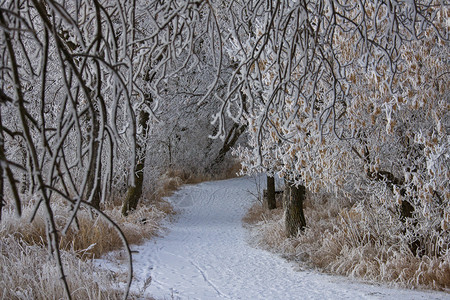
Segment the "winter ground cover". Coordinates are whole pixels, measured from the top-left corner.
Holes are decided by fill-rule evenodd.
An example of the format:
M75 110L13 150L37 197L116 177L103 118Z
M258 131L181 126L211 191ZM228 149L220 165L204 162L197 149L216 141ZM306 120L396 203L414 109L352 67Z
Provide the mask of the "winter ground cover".
M228 180L203 183L184 187L168 199L179 213L176 221L168 225L168 232L163 236L134 247L134 281L131 290L141 295L158 299L380 299L446 299L450 297L448 293L390 288L382 285L357 282L346 278L321 274L313 270L300 270L295 265L276 255L250 246L248 242L248 234L242 225L242 218L254 200L251 194L256 188L253 182L246 177ZM114 268L113 263L101 260L100 265Z

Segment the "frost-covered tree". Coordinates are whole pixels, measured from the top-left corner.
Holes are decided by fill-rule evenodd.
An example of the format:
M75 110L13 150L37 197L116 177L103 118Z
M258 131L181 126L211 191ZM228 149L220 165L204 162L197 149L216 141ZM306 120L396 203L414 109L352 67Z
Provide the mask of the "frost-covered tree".
M139 74L136 81L142 94L148 99L142 108L149 113L149 126L140 125L140 132L146 133L138 136L138 160L141 167L135 174L137 184L142 184L142 179L145 174L153 174L149 185L155 189L151 182L154 177L161 173L160 169L173 167L176 163L184 168L201 169L212 142L209 138L209 116L213 91L216 92L223 64L219 28L215 9L211 3L205 2L175 1L151 1L140 10L137 41L143 41L138 51L145 58L136 67ZM124 212L129 208L134 209L142 192L142 186L130 187L127 197L135 199L130 206L127 199L124 203ZM146 158L148 163L144 166Z
M448 214L448 144L449 117L448 112L448 21L449 5L438 1L305 1L255 1L233 2L231 40L228 52L238 65L223 105L230 117L248 122L249 142L250 146L237 151L244 162L244 172L266 171L275 172L297 184L304 184L313 191L323 186L335 191L353 191L360 189L369 194L375 194L391 204L379 206L385 211L393 211L394 219L402 220L405 232L416 231L410 235L411 240L419 239L429 232L447 240ZM418 245L410 247L415 251Z
M136 168L135 172L129 175L134 178L134 184L128 187L127 193L123 203L122 214L127 215L129 210L135 209L142 194L142 188L144 180L144 170L150 121L150 116L154 117L154 111L158 110L159 100L154 94L159 94L158 86L161 81L166 80L172 76L171 71L174 65L190 57L189 49L192 37L191 33L194 29L192 25L198 16L194 9L190 15L172 13L178 10L191 11L188 3L178 3L174 1L162 2L154 1L145 4L139 12L138 19L143 20L137 24L137 41L143 41L136 43L138 52L142 53L145 58L134 66L140 71L136 74L135 82L143 99L135 109L140 111L138 124Z
M31 196L37 200L35 210L44 209L47 215L48 242L51 252L58 262L68 298L70 296L59 254L59 232L53 216L51 204L56 199L64 199L72 210L72 217L64 226L66 231L72 224L81 205L97 207L108 182L113 176L115 152L119 146L127 144L132 159L127 163L131 173L134 169L136 127L133 106L134 99L133 64L138 58L133 47L136 3L95 1L2 1L0 15L0 55L2 80L0 88L3 142L2 169L7 175L9 195L15 202L15 210L20 215L23 200L17 189L16 182L21 172L29 173L31 189ZM14 140L24 144L28 159L25 165L17 156L13 148Z
M158 76L158 71L152 70L149 63L145 67L145 77L150 87L149 91L154 99L161 104L155 112L147 142L147 149L153 149L147 152L147 161L146 174L150 175L149 179L154 179L170 169L189 174L205 174L216 175L226 163L227 154L236 143L243 132L242 128L233 122L227 122L223 124L224 140L211 139L210 136L215 135L220 127L211 125L211 115L217 113L219 100L225 96L227 83L233 70L229 58L222 55L223 49L219 46L224 43L221 31L225 25L226 8L220 0L204 6L195 20L197 24L190 47L190 54L184 53L170 65L166 66L165 72L171 75L161 80L154 80L154 76Z
M16 182L21 171L30 175L32 197L37 198L35 210L44 209L47 215L48 244L60 267L61 274L68 297L70 296L59 254L59 233L53 216L51 204L56 199L66 199L73 212L73 217L64 225L66 230L70 227L81 204L98 208L98 190L104 188L108 177L112 177L114 150L119 140L126 141L132 154L134 153L135 127L132 103L134 50L130 46L134 33L133 23L135 7L134 3L125 4L94 1L2 1L0 14L1 32L0 54L2 79L1 83L2 129L4 136L4 152L2 156L2 168L7 174L9 194L15 201L15 210L20 216L22 199L17 190ZM25 145L28 161L25 165L10 146L16 139ZM100 177L103 157L106 163L104 177ZM128 165L133 171L134 165L132 160Z
M158 96L160 102L166 104L158 110L157 117L153 120L147 142L149 151L147 155L149 160L148 169L153 175L163 173L170 169L192 174L208 174L213 175L219 172L222 167L226 167L227 161L224 162L225 156L231 148L231 144L237 141L239 134L234 134L235 128L233 121L225 125L230 138L223 141L211 138L217 129L211 123L211 115L217 112L217 98L213 95L203 99L209 84L214 77L213 68L200 58L197 67L182 73L179 77L169 79ZM217 96L220 92L221 85L213 91ZM194 48L194 55L198 52Z
M47 0L1 0L0 21L0 89L1 135L0 156L2 175L2 207L7 199L12 199L19 216L24 199L17 183L24 173L29 175L30 196L36 199L36 210L43 209L48 215L47 229L50 249L58 261L68 297L70 296L59 254L59 232L54 219L51 206L52 202L64 199L72 211L72 217L64 226L65 232L72 224L81 205L96 209L105 198L109 189L125 178L130 186L142 183L135 178L142 179L142 159L145 155L146 122L140 122L139 115L150 117L159 108L158 97L152 102L147 99L159 94L161 83L175 76L181 70L195 65L191 60L192 46L198 35L204 34L213 40L212 47L219 42L213 37L217 27L209 2L175 1L122 1L100 0L65 1ZM220 70L220 52L211 51ZM204 97L213 89L218 82L213 78ZM25 161L20 150L20 144L26 151ZM206 25L196 26L203 21ZM132 273L130 269L129 286Z

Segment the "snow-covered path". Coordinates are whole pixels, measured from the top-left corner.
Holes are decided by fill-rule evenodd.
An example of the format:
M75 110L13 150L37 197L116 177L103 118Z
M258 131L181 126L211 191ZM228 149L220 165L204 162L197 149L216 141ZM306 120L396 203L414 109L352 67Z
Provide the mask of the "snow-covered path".
M135 277L132 289L141 290L146 279L151 276L153 281L144 294L159 299L341 299L441 299L450 298L448 294L396 289L389 289L385 287L356 283L344 278L320 274L313 271L295 271L292 264L277 256L268 252L248 246L246 231L242 226L242 218L252 203L252 196L247 192L255 187L253 182L245 178L238 178L229 180L210 182L184 187L169 199L180 212L176 222L169 225L169 232L163 237L152 240L142 245L133 247L138 253L134 254Z

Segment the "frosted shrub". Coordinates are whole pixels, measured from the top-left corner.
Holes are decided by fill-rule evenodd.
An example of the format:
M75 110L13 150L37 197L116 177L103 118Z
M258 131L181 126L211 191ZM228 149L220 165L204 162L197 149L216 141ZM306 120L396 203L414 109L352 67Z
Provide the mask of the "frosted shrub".
M59 279L58 267L52 259L50 259L46 248L41 247L37 245L31 245L24 241L10 235L1 237L0 244L0 299L48 299L50 295L54 299L60 299L65 298L65 291L61 281ZM82 251L77 252L71 251L62 251L62 260L68 276L68 283L72 292L71 294L73 299L123 299L123 290L113 281L118 274L107 271L101 271L95 267L92 261L79 259L78 255L82 255Z
M442 290L450 288L450 252L447 248L438 255L426 255L418 256L413 254L410 248L410 242L402 233L404 226L400 220L393 221L392 215L382 208L376 210L363 205L360 201L356 204L342 196L338 197L328 194L313 195L309 193L305 211L308 226L305 231L294 238L287 239L284 231L282 219L283 214L280 208L273 212L265 212L261 210L260 222L250 227L253 243L258 246L282 255L299 263L302 268L313 267L328 273L338 274L371 281L385 282L389 284L407 287L418 287Z
M56 299L64 298L64 288L58 274L58 267L54 260L49 256L46 235L46 229L45 214L40 210L31 224L29 220L33 212L33 206L31 202L24 208L21 219L16 217L13 210L5 210L0 227L0 299L48 299L49 294ZM119 274L102 270L94 265L92 258L97 258L106 253L113 250L123 250L123 242L120 238L101 217L93 215L88 211L81 209L78 213L77 223L78 229L74 224L60 240L60 246L63 265L66 271L69 287L73 299L123 299L124 293L124 285L127 274ZM120 207L108 207L103 211L118 224L130 243L138 244L158 233L163 219L173 213L171 207L164 201L154 202L145 206L141 206L126 217L121 214ZM65 207L55 202L52 208L59 231L70 216L70 211Z
M112 229L108 223L99 216L92 215L89 211L84 210L80 210L77 219L77 223L70 227L66 234L61 236L60 243L60 247L65 250L81 251L88 248L88 250L82 253L86 257L93 257L97 258L109 251L122 249L124 245L118 234ZM165 201L161 201L141 206L127 217L123 216L118 207L105 208L104 212L119 225L130 243L137 244L156 235L160 228L160 224L164 218L173 213L171 207L166 207ZM0 237L11 235L31 245L36 244L42 246L47 245L46 236L45 214L39 211L32 223L29 222L33 211L33 205L24 206L22 218L16 218L13 211L5 212L0 227ZM58 230L62 230L64 225L71 216L66 207L55 203L53 210L55 214L55 219L58 226Z

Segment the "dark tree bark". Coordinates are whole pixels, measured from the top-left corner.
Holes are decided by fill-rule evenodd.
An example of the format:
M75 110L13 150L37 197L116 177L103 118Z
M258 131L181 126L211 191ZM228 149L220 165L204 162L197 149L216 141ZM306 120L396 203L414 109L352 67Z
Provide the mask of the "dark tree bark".
M247 125L240 125L236 123L232 125L232 127L228 133L223 145L218 154L207 169L207 172L212 173L213 173L215 168L221 164L224 160L226 154L230 151L232 147L234 147L239 138L244 132L247 127Z
M248 124L246 123L241 125L237 123L234 123L227 135L225 139L224 143L218 154L206 171L213 174L215 168L221 164L224 160L225 156L235 145L239 139L242 134L244 133L247 128ZM242 100L243 111L247 112L247 97L244 93L240 92L240 96ZM232 68L235 69L239 66L237 65L233 65Z
M98 155L100 145L99 138L99 126L98 121L96 116L92 116L93 122L92 134L91 138L93 139L92 158L90 162L86 190L85 194L85 198L88 199L92 196L90 203L95 209L100 209L101 191L100 187L101 183L101 178L100 174L101 168L101 161ZM97 108L94 112L98 115Z
M131 210L135 210L137 207L140 198L142 194L143 178L144 161L142 161L137 164L136 168L135 177L135 185L128 188L127 192L122 208L122 215L127 216L129 211Z
M275 189L275 181L273 176L271 176L267 175L267 188L264 199L264 204L265 208L270 210L276 208Z
M381 170L373 172L368 170L366 174L369 179L374 181L385 182L390 191L394 194L394 187L396 187L400 190L400 194L403 198L406 194L404 186L404 179L395 177L393 173L386 171ZM406 222L406 218L411 218L414 211L414 208L408 200L403 199L401 200L400 215L402 220ZM351 148L357 156L368 164L371 164L369 149L365 146L363 152L362 156L355 148Z
M142 153L141 154L136 166L135 177L135 185L128 188L127 193L122 208L122 215L127 216L129 211L136 209L140 198L142 194L143 181L144 177L144 169L146 153L146 146L144 141L142 143L138 143L137 146L138 153ZM144 140L147 134L147 129L148 123L150 116L148 112L141 110L139 124L144 129L142 130Z
M25 194L30 191L29 190L30 184L28 178L28 173L24 171L21 177L20 188L20 192L21 194ZM28 156L26 149L21 140L20 141L19 143L21 150L20 149L21 154L22 164L23 166L27 166L29 160L27 156Z
M306 221L304 216L303 207L303 202L305 198L306 190L305 186L300 185L298 187L293 184L287 181L286 184L283 200L283 205L285 212L285 232L288 237L296 237L299 231L303 231L306 225Z

